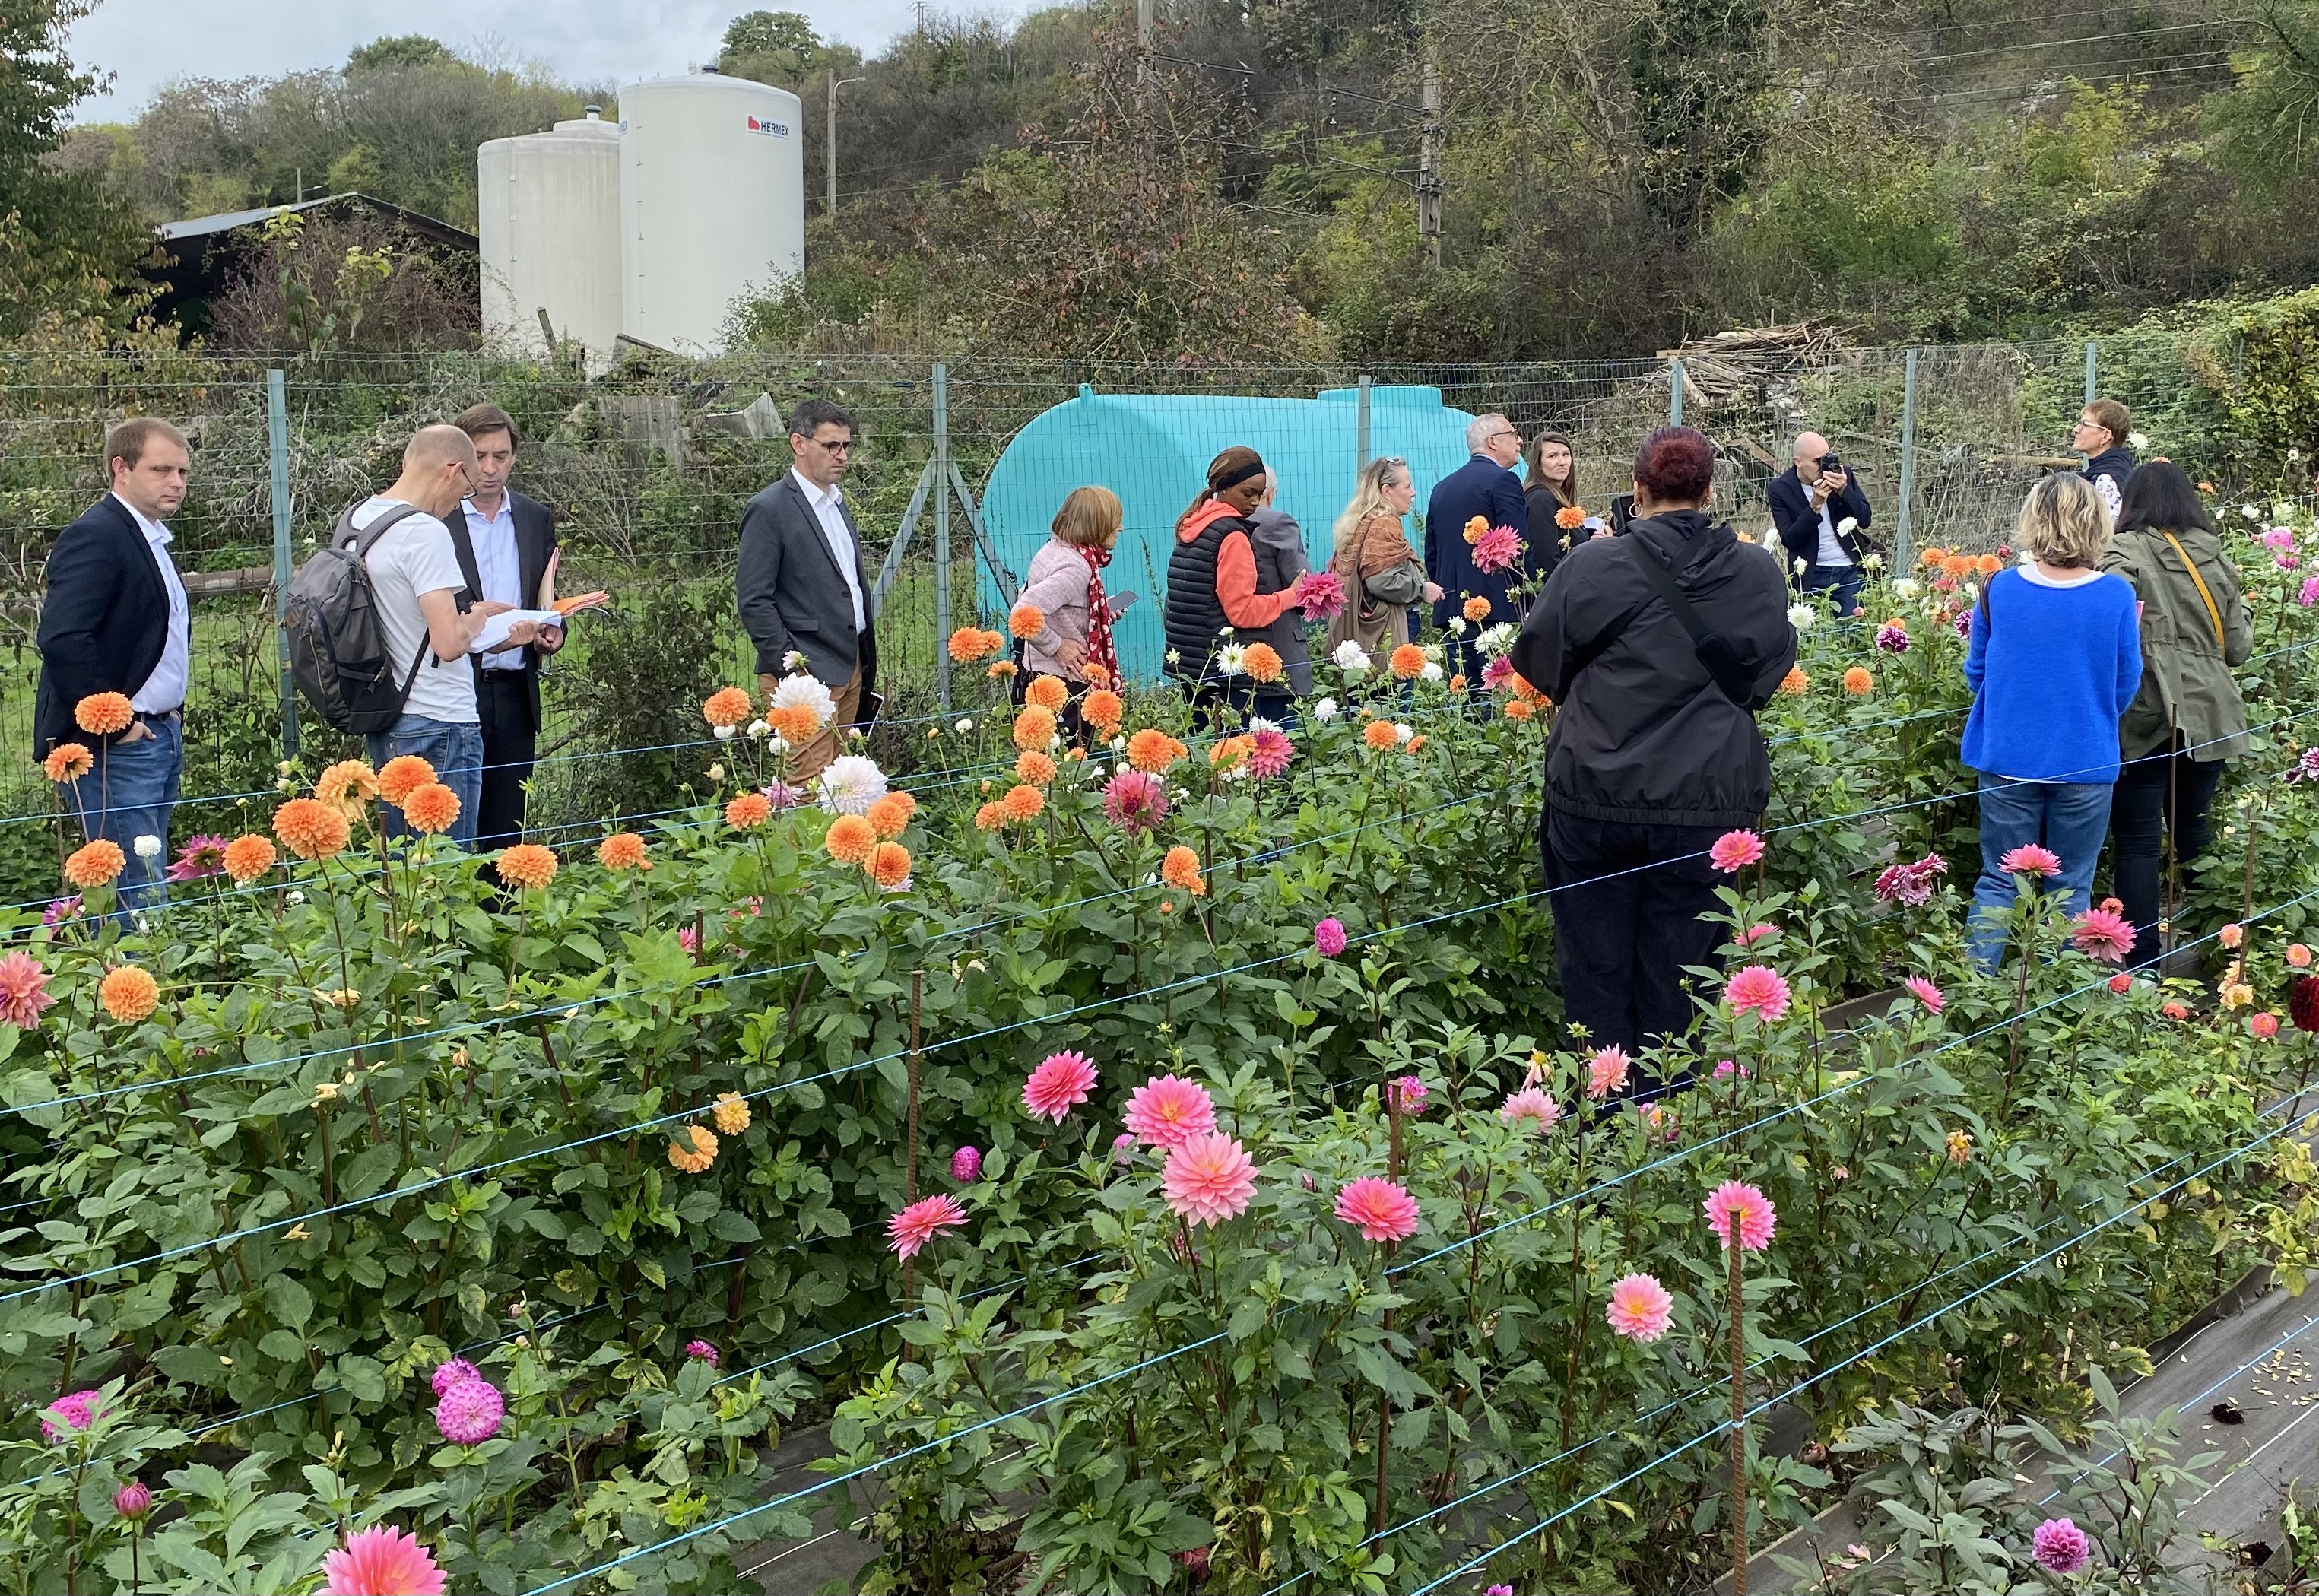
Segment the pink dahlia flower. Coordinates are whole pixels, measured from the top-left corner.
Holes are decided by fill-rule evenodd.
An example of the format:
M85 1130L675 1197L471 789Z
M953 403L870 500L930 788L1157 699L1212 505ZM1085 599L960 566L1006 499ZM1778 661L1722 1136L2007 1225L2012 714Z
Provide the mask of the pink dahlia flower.
M2319 603L2319 576L2305 578L2297 595L2296 601L2301 607L2309 608Z
M1171 1209L1182 1218L1212 1226L1236 1216L1247 1209L1255 1191L1255 1165L1240 1142L1230 1136L1214 1132L1191 1139L1168 1152L1161 1186Z
M1251 746L1246 757L1246 768L1251 778L1260 780L1272 779L1283 773L1293 761L1295 751L1290 738L1277 727L1259 725L1250 732Z
M1493 573L1512 569L1520 559L1522 552L1521 539L1508 524L1488 528L1473 546L1472 561L1476 570L1484 573Z
M1943 857L1934 852L1917 861L1890 866L1881 873L1874 886L1875 896L1882 901L1899 900L1910 907L1922 906L1930 899L1936 879L1947 873L1948 866Z
M475 1445L489 1440L498 1433L504 1417L505 1406L501 1393L487 1381L478 1377L458 1382L443 1393L437 1405L435 1416L438 1427L447 1440L461 1445Z
M2036 1563L2052 1573L2068 1574L2082 1569L2091 1558L2091 1539L2068 1518L2048 1519L2038 1526L2033 1534L2033 1553Z
M1323 957L1334 959L1343 952L1347 944L1346 930L1341 921L1332 915L1317 922L1313 931L1313 941L1316 951Z
M98 1394L94 1389L85 1389L61 1398L43 1410L40 1423L43 1440L52 1445L65 1438L69 1433L87 1429L107 1411L98 1405Z
M1743 829L1727 832L1718 838L1710 850L1710 861L1716 869L1727 874L1731 874L1761 860L1764 854L1764 845L1761 837L1755 831Z
M947 1195L935 1195L912 1204L889 1218L889 1249L905 1260L915 1257L925 1244L944 1231L961 1227L966 1222L966 1212L955 1199Z
M1672 1326L1674 1297L1653 1275L1638 1272L1627 1274L1611 1285L1606 1310L1606 1319L1616 1333L1639 1344L1648 1344L1663 1337Z
M1395 1108L1402 1114L1421 1114L1424 1111L1430 1092L1421 1078L1412 1074L1398 1078L1390 1084Z
M2116 995L2124 996L2131 990L2133 983L2131 976L2125 972L2121 971L2112 977L2107 984L2109 991Z
M1905 627L1889 621L1878 627L1874 636L1875 646L1881 651L1898 655L1907 652L1910 640Z
M1164 785L1157 777L1134 770L1121 770L1107 782L1104 793L1104 809L1108 821L1131 835L1141 835L1155 829L1169 811Z
M1764 1251L1775 1232L1776 1214L1773 1204L1757 1187L1748 1184L1727 1181L1717 1187L1701 1204L1710 1223L1727 1250L1730 1245L1733 1222L1737 1222L1740 1247L1746 1251Z
M970 1184L979 1177L983 1162L982 1156L978 1149L971 1145L962 1145L952 1154L950 1168L952 1179L961 1184Z
M1294 601L1308 621L1327 621L1340 613L1348 600L1341 580L1331 571L1307 571L1295 583Z
M1912 975L1904 979L1903 986L1929 1013L1936 1014L1942 1012L1945 1004L1945 996L1937 987L1926 978Z
M1207 1091L1196 1083L1171 1074L1150 1078L1132 1094L1123 1120L1127 1131L1145 1145L1170 1150L1196 1138L1213 1133L1216 1123L1214 1104Z
M685 952L697 958L700 952L701 936L698 926L688 925L679 929L678 937L681 947Z
M2132 951L2135 942L2135 927L2116 912L2097 906L2081 915L2072 923L2071 940L2079 949L2102 962L2119 963Z
M1753 948L1755 943L1777 933L1781 928L1774 923L1765 923L1738 930L1734 934L1733 940L1742 948Z
M1367 1177L1354 1180L1342 1188L1334 1208L1336 1218L1356 1228L1367 1241L1394 1242L1404 1240L1417 1231L1420 1215L1417 1203L1402 1186L1382 1177Z
M185 882L223 873L226 840L221 836L205 834L190 838L167 872L170 881Z
M695 1339L688 1342L684 1349L686 1358L706 1362L712 1369L719 1366L721 1359L718 1348L713 1344L704 1339Z
M324 1561L326 1581L320 1596L444 1596L446 1577L417 1537L387 1525L353 1532L343 1547L327 1553Z
M2006 852L1999 861L2000 871L2010 874L2029 874L2048 878L2059 875L2063 867L2057 854L2039 844L2031 843L2018 846Z
M2279 1022L2276 1014L2264 1010L2251 1016L2249 1024L2251 1034L2261 1040L2269 1040L2276 1036L2279 1029Z
M810 796L806 788L790 786L776 777L762 790L774 811L790 810L802 807L808 802Z
M1735 1014L1755 1014L1765 1023L1774 1023L1785 1015L1791 1000L1791 990L1787 980L1768 966L1753 964L1733 974L1727 982L1725 997Z
M1631 1060L1618 1045L1611 1045L1596 1051L1589 1060L1587 1095L1592 1099L1600 1100L1624 1089L1628 1082Z
M152 1501L150 1489L140 1482L132 1479L117 1489L113 1499L116 1511L123 1518L132 1520L142 1519L150 1510Z
M43 910L42 924L44 927L52 927L78 916L82 911L83 900L79 895L51 900Z
M0 1021L29 1031L41 1023L41 1014L58 1000L45 989L50 975L33 959L21 951L12 951L0 960Z
M432 1389L438 1397L447 1394L454 1386L470 1380L477 1380L483 1377L479 1369L468 1360L455 1357L438 1366L430 1378Z
M1561 1114L1558 1103L1536 1086L1524 1087L1509 1095L1498 1110L1501 1119L1516 1127L1529 1124L1539 1134L1544 1135L1557 1123Z
M1517 673L1508 656L1498 655L1491 658L1484 664L1481 672L1481 680L1485 688L1494 690L1507 684Z
M1092 1062L1078 1052L1068 1050L1051 1055L1032 1072L1024 1087L1023 1101L1033 1118L1044 1117L1059 1125L1074 1106L1087 1100L1097 1078Z

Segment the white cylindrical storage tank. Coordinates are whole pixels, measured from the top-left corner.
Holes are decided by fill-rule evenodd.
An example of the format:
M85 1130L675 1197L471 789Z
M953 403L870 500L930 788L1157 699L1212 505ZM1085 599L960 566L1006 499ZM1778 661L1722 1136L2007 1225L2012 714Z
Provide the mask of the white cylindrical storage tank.
M710 353L723 348L727 318L735 298L803 270L804 182L800 100L789 92L749 80L702 73L644 81L620 90L620 185L623 331L639 341L682 353Z
M539 319L543 309L558 337L575 338L594 356L608 356L622 325L618 129L591 108L586 119L558 122L550 131L488 141L478 149L478 196L482 326L488 345L543 353L547 344Z

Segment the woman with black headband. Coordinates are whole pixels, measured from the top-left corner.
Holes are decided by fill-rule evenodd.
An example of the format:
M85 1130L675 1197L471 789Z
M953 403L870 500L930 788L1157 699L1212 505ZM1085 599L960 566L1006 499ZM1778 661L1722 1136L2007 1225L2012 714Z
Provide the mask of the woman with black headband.
M1236 636L1247 637L1278 618L1292 602L1294 588L1263 591L1247 516L1264 494L1266 465L1254 450L1235 445L1216 456L1206 473L1206 485L1178 522L1169 566L1163 618L1169 673L1178 681L1194 708L1197 726L1208 730L1220 705L1243 717L1283 711L1290 701L1285 685L1259 684L1244 673L1227 673L1219 667L1217 654Z

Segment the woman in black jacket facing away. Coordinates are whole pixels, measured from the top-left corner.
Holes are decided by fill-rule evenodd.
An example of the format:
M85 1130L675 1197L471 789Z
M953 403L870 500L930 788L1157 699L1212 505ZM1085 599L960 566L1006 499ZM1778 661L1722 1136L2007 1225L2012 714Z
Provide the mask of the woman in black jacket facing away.
M1699 917L1715 907L1718 876L1705 854L1721 833L1758 825L1771 788L1768 749L1754 721L1794 663L1797 646L1780 567L1706 514L1714 470L1713 446L1695 429L1669 426L1647 438L1635 461L1636 517L1622 537L1583 541L1564 559L1530 609L1511 653L1516 670L1560 706L1546 750L1546 792L1540 831L1566 1019L1597 1046L1616 1044L1630 1053L1686 1031L1694 1007L1684 987L1684 967L1708 963L1719 930ZM1662 588L1670 580L1702 628L1698 645Z

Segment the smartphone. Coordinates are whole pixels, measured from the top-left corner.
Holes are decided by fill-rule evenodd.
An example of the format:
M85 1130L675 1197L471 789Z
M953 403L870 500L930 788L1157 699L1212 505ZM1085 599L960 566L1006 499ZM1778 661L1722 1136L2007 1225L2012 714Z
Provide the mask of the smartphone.
M1633 518L1635 500L1632 493L1623 493L1613 496L1609 525L1613 535L1623 535Z
M1139 600L1140 595L1133 591L1127 591L1108 597L1108 607L1112 617L1114 620L1123 614Z
M884 695L872 691L864 696L858 712L859 717L857 724L866 727L875 724L880 717L886 699Z

